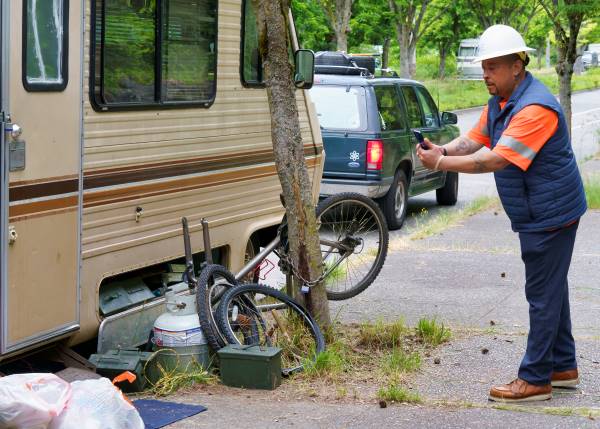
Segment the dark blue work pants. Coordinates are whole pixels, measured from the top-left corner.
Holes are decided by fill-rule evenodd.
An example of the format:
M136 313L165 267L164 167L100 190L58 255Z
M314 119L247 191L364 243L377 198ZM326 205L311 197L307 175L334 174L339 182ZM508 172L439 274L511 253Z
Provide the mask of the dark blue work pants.
M536 385L549 385L552 372L577 368L574 339L571 332L571 326L567 278L578 226L578 222L571 226L553 231L526 233L519 233L521 247L522 259L525 264L526 279L525 292L529 306L530 326L526 352L519 369L519 378Z

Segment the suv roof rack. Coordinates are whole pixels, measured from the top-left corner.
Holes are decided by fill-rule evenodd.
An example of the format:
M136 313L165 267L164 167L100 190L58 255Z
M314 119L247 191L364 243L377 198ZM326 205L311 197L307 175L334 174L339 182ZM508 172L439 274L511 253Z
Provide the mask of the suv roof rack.
M365 77L373 77L375 70L375 59L372 57L361 56L353 57L343 52L338 52L323 51L315 53L315 72L319 74L354 75L359 75Z

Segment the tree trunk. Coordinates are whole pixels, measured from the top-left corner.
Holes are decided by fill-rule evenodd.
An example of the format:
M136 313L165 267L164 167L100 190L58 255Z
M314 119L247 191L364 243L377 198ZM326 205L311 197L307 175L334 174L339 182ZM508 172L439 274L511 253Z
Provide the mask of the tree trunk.
M545 64L545 65L548 69L551 65L551 48L550 39L548 38L546 42Z
M340 31L340 30L335 29L336 45L337 52L338 51L348 52L347 41L347 34L345 29Z
M443 80L445 77L446 65L446 61L448 49L448 45L444 43L441 43L439 49L440 60L439 65L438 77Z
M289 255L297 273L304 279L313 281L321 275L323 267L311 184L304 156L304 149L301 134L293 80L293 69L288 56L287 19L289 7L289 0L253 0L257 14L260 48L264 60L265 80L271 115L271 133L275 158L275 162L285 201L288 225ZM327 300L325 287L322 282L310 288L306 298L306 306L323 327L330 326L329 304Z
M416 74L416 43L411 43L410 50L409 75L411 77L409 78L414 79Z
M410 78L410 54L408 46L401 44L399 38L400 52L400 77L405 78Z
M573 65L564 59L560 53L561 49L559 47L559 59L556 68L559 80L559 100L565 116L569 131L571 134L571 120L572 116L571 101L571 85L573 70Z
M383 45L382 54L382 66L381 64L382 69L387 69L389 64L389 53L390 49L391 39L390 37L385 37Z
M537 51L536 52L537 62L537 66L538 70L542 68L542 47L538 47Z

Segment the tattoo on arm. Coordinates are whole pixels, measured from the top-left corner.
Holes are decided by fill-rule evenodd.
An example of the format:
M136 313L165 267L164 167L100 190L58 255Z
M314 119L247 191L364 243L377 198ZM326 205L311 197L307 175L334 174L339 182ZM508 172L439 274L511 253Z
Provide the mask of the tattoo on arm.
M489 169L484 159L483 158L482 154L475 154L473 158L474 164L474 171L477 173L483 173L489 171Z
M450 148L449 152L453 155L469 155L479 150L482 146L478 143L474 142L466 137L461 136L456 139L447 146Z

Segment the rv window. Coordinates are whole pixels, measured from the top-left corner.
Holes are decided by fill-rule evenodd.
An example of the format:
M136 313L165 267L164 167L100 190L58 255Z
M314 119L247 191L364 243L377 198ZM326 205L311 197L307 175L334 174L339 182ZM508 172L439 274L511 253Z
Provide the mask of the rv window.
M93 55L94 62L92 70L94 91L92 96L94 103L104 111L112 107L149 107L202 105L207 107L214 101L216 82L217 0L96 0L95 5Z
M242 55L242 65L241 69L242 75L242 83L252 85L262 84L262 75L263 69L261 56L259 52L258 41L258 33L256 17L254 11L251 0L244 0L243 24Z
M62 90L67 86L67 53L68 49L67 38L68 8L68 0L26 0L23 4L23 79L23 84L28 91L43 90L47 91Z
M464 46L459 48L459 51L458 56L461 57L474 57L476 54L477 47L464 47Z
M263 86L263 64L262 57L259 51L257 22L252 0L243 0L242 29L241 60L241 65L240 70L242 83L246 86ZM294 64L294 51L291 45L291 35L288 31L288 54L290 59L290 63Z

